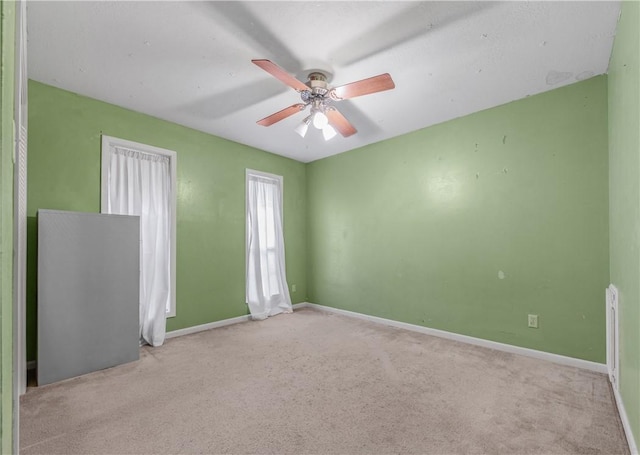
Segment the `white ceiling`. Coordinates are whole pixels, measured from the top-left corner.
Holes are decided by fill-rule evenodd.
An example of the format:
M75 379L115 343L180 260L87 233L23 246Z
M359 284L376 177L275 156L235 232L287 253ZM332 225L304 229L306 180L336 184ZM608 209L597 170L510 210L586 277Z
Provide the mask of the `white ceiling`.
M28 73L32 79L304 162L316 160L607 72L620 6L619 2L401 2L397 1L179 2L134 2L112 1L42 2L28 1ZM258 126L255 121L300 101L299 94L251 63L251 59L268 58L304 82L309 69L324 69L334 74L330 85L339 85L388 72L395 81L396 89L338 102L337 106L359 132L347 139L339 135L325 143L319 130L311 129L304 140L292 130L307 114L301 112L270 127Z

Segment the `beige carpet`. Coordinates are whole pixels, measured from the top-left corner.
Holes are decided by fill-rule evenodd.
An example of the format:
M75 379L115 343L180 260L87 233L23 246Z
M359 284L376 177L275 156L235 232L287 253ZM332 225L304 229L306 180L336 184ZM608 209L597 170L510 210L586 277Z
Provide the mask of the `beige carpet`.
M20 429L22 453L107 453L364 454L420 453L427 454L472 453L502 454L629 453L607 378L603 375L304 308L291 315L280 315L261 322L249 322L169 340L162 348L143 348L140 361L44 387L30 388L22 400Z

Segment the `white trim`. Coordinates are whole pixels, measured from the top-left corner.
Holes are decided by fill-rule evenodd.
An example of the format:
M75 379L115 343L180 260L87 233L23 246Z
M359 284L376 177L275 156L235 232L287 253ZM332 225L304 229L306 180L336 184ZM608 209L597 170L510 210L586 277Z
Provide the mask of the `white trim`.
M555 363L604 374L607 374L607 366L604 364L536 350L473 337L431 328L411 324L363 314L307 302L302 302L293 305L294 310L305 308L310 308L360 319L434 336L501 351L549 361ZM168 332L165 338L172 338L230 325L251 320L249 315L241 316Z
M242 316L236 317L199 325L176 330L172 331L166 333L166 339L192 334L212 329L226 326L248 321L250 320L250 315L244 315Z
M294 309L309 307L328 312L356 318L443 338L511 353L553 362L558 364L575 367L604 374L608 374L608 365L535 350L477 338L411 324L363 314L307 302L294 305ZM620 393L617 387L612 387L618 411L624 430L631 455L639 455L638 450Z
M283 176L256 170L248 168L246 168L245 171L245 176L252 175L254 175L262 177L269 179L276 180L283 184Z
M624 406L623 401L618 389L612 388L620 417L626 437L627 441L630 451L631 455L638 455L638 448L635 441L632 431L630 422Z
M165 337L168 339L200 332L208 330L226 326L244 322L251 320L250 315L245 315L236 317L199 325L167 332ZM292 306L294 310L310 306L306 301L302 303L299 303Z
M160 155L169 157L169 164L171 183L171 249L170 253L171 283L170 310L165 317L176 317L176 225L177 191L177 153L174 151L153 146L108 136L103 134L102 136L101 161L101 213L107 213L107 194L106 189L111 153L111 146L126 148L146 153Z
M474 345L511 353L553 362L555 363L579 368L600 373L607 374L607 365L594 362L545 352L492 341L440 330L363 314L316 304L306 302L305 306L329 312L357 318L373 322L417 332Z
M618 289L611 283L606 290L606 344L607 364L609 379L614 390L619 390L619 314Z
M607 365L588 361L505 344L416 325L382 318L306 302L302 302L293 305L294 310L305 308L310 308L360 319L439 337L479 346L534 358L605 374L607 373ZM192 334L212 329L249 321L251 315L246 315L172 331L166 333L166 339ZM630 450L631 455L638 455L638 450L624 406L622 399L617 389L613 389L615 400ZM35 368L35 360L27 363L29 369Z
M247 213L248 207L248 190L249 176L252 175L261 177L279 182L280 186L280 204L282 208L281 219L283 223L284 207L284 180L283 176L264 172L246 168L245 171L245 214Z
M284 180L283 176L264 172L246 168L245 171L245 215L248 210L248 190L249 176L252 175L256 176L261 177L279 182L280 186L280 204L282 208L281 219L284 225L283 214L284 216ZM245 224L245 230L246 228L246 222ZM247 235L244 237L248 238Z
M13 287L13 350L12 425L12 453L20 453L20 396L26 393L27 383L26 330L26 274L27 199L28 86L27 63L27 9L26 0L17 0L15 7L15 73L13 126L15 133L14 142L14 206Z

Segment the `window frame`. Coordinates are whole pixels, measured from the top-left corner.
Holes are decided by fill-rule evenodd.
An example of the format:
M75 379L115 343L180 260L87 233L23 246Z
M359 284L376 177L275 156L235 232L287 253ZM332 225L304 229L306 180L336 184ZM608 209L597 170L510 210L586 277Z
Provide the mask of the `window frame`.
M101 213L107 213L107 186L112 147L117 147L126 148L142 152L147 154L167 156L169 159L169 167L171 183L170 208L171 212L170 259L170 281L171 285L170 300L170 310L166 312L166 318L176 317L176 218L177 196L177 152L149 145L105 135L102 135L101 146Z
M248 208L248 190L249 176L252 175L278 181L280 184L280 204L282 208L281 217L281 221L284 222L284 179L283 176L279 175L256 170L247 168L245 170L245 219ZM245 224L245 231L246 229L246 222ZM284 229L284 223L283 224L283 231Z

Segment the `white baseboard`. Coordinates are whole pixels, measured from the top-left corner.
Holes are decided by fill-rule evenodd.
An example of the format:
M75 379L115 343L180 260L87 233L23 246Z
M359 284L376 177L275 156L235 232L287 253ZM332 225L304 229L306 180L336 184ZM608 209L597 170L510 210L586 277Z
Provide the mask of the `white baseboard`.
M250 319L250 315L244 315L238 317L217 321L200 325L189 327L168 332L167 331L164 338L168 339L200 332L203 331L230 325L251 320ZM27 370L35 369L37 365L37 361L29 361L27 364ZM295 304L293 308L297 308Z
M316 304L305 302L294 307L299 308L309 307L328 312L357 318L386 325L470 344L549 361L555 363L579 368L604 374L608 373L607 365L598 363L516 346L477 338L445 331L387 319ZM623 402L618 390L612 387L619 414L621 419L631 455L639 455L638 450Z
M600 373L607 374L607 365L589 361L506 344L445 331L388 319L368 315L307 302L303 302L292 305L294 310L308 307L320 310L357 318L377 323L453 340L484 347L549 361L560 364L579 368ZM226 326L250 320L250 315L241 316L171 331L166 333L166 339L196 333L207 330ZM624 408L619 394L615 390L618 407L621 413L621 418L625 424L625 430L630 438L630 446L636 447L630 429L629 423L625 412L623 417ZM28 369L36 368L36 361L31 361L26 364Z
M598 363L516 346L435 329L349 311L307 302L292 305L294 310L308 307L323 311L347 316L430 335L470 344L549 361L555 363L579 368L600 373L607 374L607 365ZM230 325L251 320L249 315L237 317L168 332L166 334L167 339ZM638 450L624 406L622 399L617 389L612 388L619 413L627 439L631 455L638 455ZM36 361L27 362L27 369L36 368Z
M545 352L478 338L426 327L387 319L330 307L311 303L305 303L302 307L310 307L325 311L357 318L373 322L417 332L448 339L488 348L535 358L550 361L555 363L579 368L600 373L606 374L608 370L606 364L599 363Z
M207 330L226 326L242 322L250 321L250 315L245 315L227 319L204 324L171 331L166 333L165 338L167 339L190 334L196 333ZM305 302L292 305L294 310L298 308L302 308L310 305L306 302Z
M631 455L638 455L638 450L629 420L624 405L623 401L618 389L612 386L612 388L614 395L619 415L623 425L624 430L630 451Z
M204 324L185 328L172 331L166 333L165 338L168 339L181 336L195 333L211 329L230 325L251 320L250 319L250 315L245 315L241 316L227 319Z

